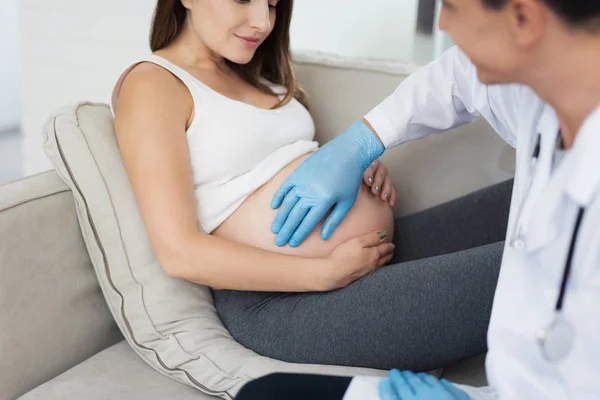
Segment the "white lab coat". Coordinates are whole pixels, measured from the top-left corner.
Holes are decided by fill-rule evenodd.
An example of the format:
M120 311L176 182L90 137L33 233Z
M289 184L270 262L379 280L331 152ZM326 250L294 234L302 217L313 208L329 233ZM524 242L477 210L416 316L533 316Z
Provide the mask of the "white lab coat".
M419 70L403 82L394 93L365 116L380 136L386 148L465 124L482 115L510 146L517 147L516 173L507 236L488 334L489 352L485 363L490 387L482 389L464 388L473 399L600 399L600 105L587 119L580 131L573 146L553 172L552 162L559 126L554 109L540 100L530 88L518 85L484 86L477 78L475 67L459 49L453 47L438 60ZM544 359L536 339L536 332L551 321L579 206L586 207L579 234L562 313L576 331L575 344L571 353L562 361L551 363ZM541 151L529 194L526 198L521 212L523 247L520 251L509 245L526 190L537 133L541 134Z

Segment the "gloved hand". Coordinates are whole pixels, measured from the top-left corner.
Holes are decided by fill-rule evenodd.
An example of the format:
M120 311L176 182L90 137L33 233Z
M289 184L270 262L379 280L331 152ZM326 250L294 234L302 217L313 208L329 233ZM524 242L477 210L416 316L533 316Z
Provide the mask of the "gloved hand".
M374 132L362 121L357 121L341 134L323 146L301 163L276 191L271 203L273 209L280 208L271 226L272 232L277 234L275 242L279 247L289 242L290 246L295 247L299 245L322 219L333 205L335 207L322 226L321 239L326 240L353 206L357 196L363 173L373 161L383 154L384 148Z
M401 372L393 368L389 374L389 378L382 379L379 384L379 393L382 400L469 400L469 396L445 379L440 380L430 375L423 373L415 374L409 371Z

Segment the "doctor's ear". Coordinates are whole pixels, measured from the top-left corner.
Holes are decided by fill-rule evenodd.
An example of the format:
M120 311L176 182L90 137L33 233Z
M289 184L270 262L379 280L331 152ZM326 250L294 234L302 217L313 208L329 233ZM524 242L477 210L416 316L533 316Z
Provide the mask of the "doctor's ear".
M188 10L192 8L192 6L193 0L177 0L180 1L184 8L188 9Z
M550 10L545 6L544 2L537 0L510 0L507 6L507 16L510 20L510 24L512 28L514 42L522 48L529 48L533 47L541 41L547 28Z

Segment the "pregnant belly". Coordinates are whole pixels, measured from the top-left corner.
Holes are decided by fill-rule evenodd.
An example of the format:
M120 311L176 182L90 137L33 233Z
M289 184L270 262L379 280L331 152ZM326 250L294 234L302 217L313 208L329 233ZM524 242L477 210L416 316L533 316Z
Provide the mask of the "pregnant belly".
M288 245L279 248L274 242L276 235L271 232L270 227L277 211L270 208L270 202L275 192L284 181L303 160L309 156L308 154L295 160L280 171L273 178L250 195L233 214L211 233L213 235L266 250L287 254L308 257L323 257L329 255L338 244L351 238L376 230L385 230L388 234L386 241L392 241L394 224L393 211L388 203L373 195L365 184L361 185L355 204L326 242L320 238L321 221L303 242L297 247L293 248Z

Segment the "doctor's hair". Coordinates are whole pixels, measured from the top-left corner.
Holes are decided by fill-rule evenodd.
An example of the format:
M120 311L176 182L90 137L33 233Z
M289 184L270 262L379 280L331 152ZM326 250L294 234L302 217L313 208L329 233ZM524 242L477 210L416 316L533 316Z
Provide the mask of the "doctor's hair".
M594 0L542 0L550 8L565 22L571 26L585 29L593 33L600 33L600 1ZM501 9L508 4L510 0L483 0L484 4L491 9Z
M303 89L296 80L292 64L290 45L290 28L293 5L293 0L281 0L278 4L276 10L276 22L273 30L264 42L259 46L250 62L245 65L236 64L228 60L226 62L242 79L267 94L276 95L266 84L261 82L259 78L264 78L275 84L286 88L286 94L282 100L274 106L274 109L282 107L294 98L308 109L307 97ZM188 17L188 11L179 0L157 0L150 31L150 50L155 52L172 44L182 32Z

